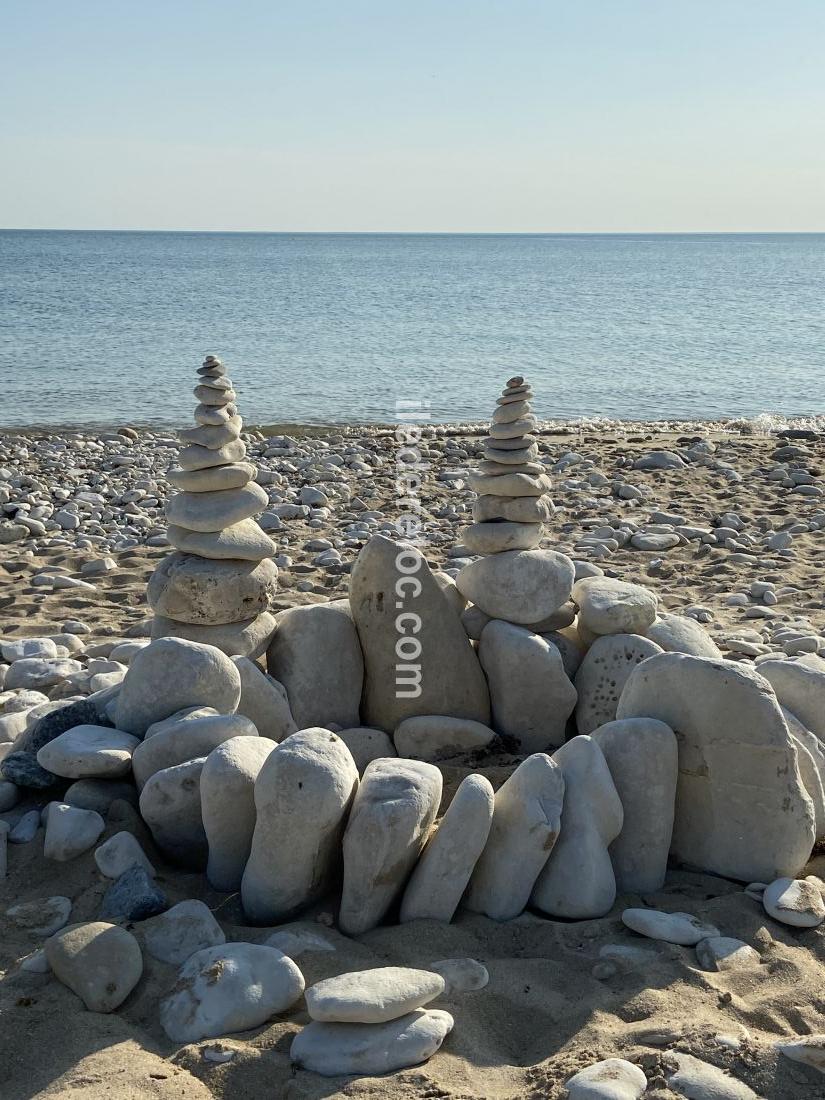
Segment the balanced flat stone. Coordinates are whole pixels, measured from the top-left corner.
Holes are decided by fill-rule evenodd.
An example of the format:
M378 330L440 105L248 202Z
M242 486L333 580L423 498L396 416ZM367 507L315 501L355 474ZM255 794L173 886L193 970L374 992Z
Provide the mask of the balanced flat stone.
M508 424L521 421L530 415L530 405L528 401L514 401L503 405L497 405L493 415L492 422L494 425L503 424ZM534 422L535 427L535 417Z
M472 515L477 524L494 519L499 519L522 524L540 524L551 518L554 509L548 498L531 496L517 497L505 497L485 495L474 500L472 507Z
M507 441L501 440L496 448L486 444L483 451L485 459L504 465L519 464L535 460L538 454L538 447L533 443L527 447L507 448L500 445Z
M199 404L195 406L194 415L194 419L197 424L210 425L219 425L227 422L238 413L237 407L233 404L222 406L208 406L203 404Z
M177 467L170 470L166 478L179 490L198 493L243 487L255 478L257 469L249 462L238 462L199 470L187 471Z
M217 625L235 622L253 617L267 610L278 589L278 568L270 557L257 561L238 559L215 560L178 552L163 559L150 578L147 588L147 601L155 613L183 622L202 625Z
M456 585L463 596L491 617L515 623L529 623L536 622L552 614L570 598L575 572L572 560L554 550L537 550L509 551L480 559L464 567L456 577Z
M239 655L255 659L263 655L266 651L277 625L275 617L267 611L254 617L233 623L209 625L183 623L167 617L156 615L152 623L151 633L153 639L174 637L181 638L216 648L231 657Z
M679 765L672 856L689 866L743 881L770 881L783 876L794 877L807 862L815 840L815 812L799 772L795 750L776 696L767 681L741 664L663 652L637 665L625 686L617 711L617 718L654 717L673 728L679 741Z
M506 496L507 497L541 496L547 491L547 485L543 477L520 472L501 474L492 474L471 472L469 478L469 487L480 495Z
M506 465L484 459L479 461L477 469L479 474L490 476L506 476L510 477L515 474L522 474L532 477L540 477L546 490L551 486L546 474L546 468L538 462L521 463L516 465ZM519 493L514 495L520 496L525 494ZM475 475L471 473L471 480Z
M166 506L166 513L170 523L192 531L205 532L220 531L263 511L268 506L269 500L265 491L253 481L242 487L205 493L181 492L171 497Z
M428 1003L444 992L445 980L434 972L406 967L388 966L343 974L317 982L306 990L305 996L307 1011L312 1019L324 1022L355 1023L381 1023L396 1019Z
M246 447L242 440L237 439L217 449L211 449L195 444L191 444L181 450L179 454L179 462L182 469L189 471L194 471L235 462L243 460L246 454Z
M276 545L253 520L248 519L216 532L194 532L173 524L168 527L168 539L172 546L185 553L193 554L212 559L240 559L258 561L274 556L277 552Z
M537 422L535 416L527 416L504 423L492 423L489 430L489 438L496 440L501 439L523 438L535 430Z
M209 406L222 406L232 403L236 400L237 394L232 390L217 390L204 384L200 384L195 387L193 391L195 396L200 403Z
M476 523L466 528L462 535L462 541L470 553L486 555L516 550L529 550L538 546L542 538L543 528L541 523L525 523L501 521Z
M240 437L242 426L242 418L236 415L221 425L201 425L194 428L179 430L178 437L186 444L195 444L212 449L217 449L232 442Z

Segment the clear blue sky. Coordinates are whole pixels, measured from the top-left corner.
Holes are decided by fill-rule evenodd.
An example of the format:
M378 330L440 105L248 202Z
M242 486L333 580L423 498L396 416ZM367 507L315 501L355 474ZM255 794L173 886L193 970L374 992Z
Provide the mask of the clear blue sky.
M0 16L0 226L12 227L358 231L825 231L825 0L247 0L140 0L4 0Z

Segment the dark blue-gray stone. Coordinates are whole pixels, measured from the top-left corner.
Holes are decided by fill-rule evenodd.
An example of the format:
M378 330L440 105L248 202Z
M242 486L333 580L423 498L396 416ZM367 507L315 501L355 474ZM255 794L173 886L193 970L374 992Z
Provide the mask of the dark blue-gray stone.
M24 751L15 751L6 756L0 765L0 772L5 779L15 784L19 787L41 789L49 788L57 783L66 781L40 766L34 753Z
M39 749L66 731L80 725L90 724L111 727L112 723L99 709L96 703L91 698L76 701L42 716L31 728L23 732L16 740L16 749L36 755Z
M136 921L144 920L165 910L168 905L166 896L157 886L143 867L134 866L125 871L109 888L104 896L99 916L101 920L115 921L119 920Z

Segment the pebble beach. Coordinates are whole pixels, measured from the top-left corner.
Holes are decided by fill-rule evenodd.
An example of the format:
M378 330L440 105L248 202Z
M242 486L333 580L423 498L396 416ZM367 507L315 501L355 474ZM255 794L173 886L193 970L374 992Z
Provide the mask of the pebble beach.
M822 1047L800 1059L776 1046L825 1031L823 926L795 927L769 917L759 895L722 876L673 868L661 889L620 893L607 916L583 920L551 920L529 909L501 923L464 909L448 924L426 919L343 935L326 899L287 924L250 928L238 892L219 892L202 875L171 868L154 851L152 835L128 796L110 807L103 839L131 832L150 855L169 906L197 900L209 908L227 942L278 946L300 966L307 988L343 972L394 966L448 973L434 1008L455 1014L456 1027L440 1051L424 1064L381 1076L327 1077L294 1069L289 1047L309 1017L301 1010L225 1038L174 1043L159 1022L156 1005L175 981L175 964L145 949L141 984L116 1013L76 1012L76 997L42 965L43 929L54 917L43 898L71 899L71 922L95 921L109 883L90 851L68 862L46 862L24 819L41 805L0 783L0 818L9 825L9 875L0 881L0 1010L5 1018L4 1100L35 1097L208 1098L435 1097L454 1100L562 1100L572 1075L611 1058L642 1072L646 1097L762 1097L781 1100L823 1096ZM539 423L533 438L553 503L539 546L571 558L578 578L603 575L642 586L656 595L659 621L695 634L708 659L724 658L756 672L764 661L825 657L825 436L807 427L765 432L743 423L604 421L597 424ZM0 434L0 759L8 754L36 707L117 687L152 631L146 584L168 552L166 505L174 491L168 477L182 443L172 431L120 425L104 431L22 430ZM409 509L397 481L410 460L395 426L303 427L280 425L244 430L247 457L267 502L257 522L275 545L278 582L271 613L345 599L357 556L375 535L403 541ZM473 516L472 473L485 458L485 424L422 427L417 445L419 548L448 585L474 557L461 539ZM631 936L628 913L640 908L689 914L718 937L734 937L758 954L759 970L697 962L695 938ZM443 763L443 814L462 779L477 771L498 790L523 758L505 739L484 759L468 751ZM36 653L44 665L14 672L27 638L51 640ZM156 918L125 925L148 948ZM568 1092L573 1096L638 1096L631 1072L624 1092ZM825 878L825 859L816 848L805 874ZM455 973L443 961L475 961L479 971Z

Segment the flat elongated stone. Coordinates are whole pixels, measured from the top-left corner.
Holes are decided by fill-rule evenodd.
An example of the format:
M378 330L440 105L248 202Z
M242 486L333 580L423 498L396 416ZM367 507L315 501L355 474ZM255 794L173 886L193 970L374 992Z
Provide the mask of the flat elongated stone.
M219 532L194 532L173 524L168 525L168 539L171 545L180 551L212 559L239 559L259 561L277 554L277 548L271 538L267 536L254 520L248 519L232 525Z
M441 771L427 763L397 759L379 760L368 765L352 807L343 842L344 862L344 879L339 920L340 929L347 935L359 935L378 924L400 892L425 843L439 806L442 789Z
M434 972L406 967L389 966L343 974L317 982L306 990L305 997L308 1012L312 1019L327 1022L352 1023L381 1023L396 1019L426 1004L443 993L445 986L444 978Z
M228 489L205 493L194 493L182 492L172 496L167 504L166 511L170 523L188 530L202 532L216 532L239 523L263 511L268 506L268 497L265 491L253 481L240 488Z
M209 406L223 406L232 403L236 400L237 396L236 392L231 389L216 389L205 384L199 384L194 388L193 392L198 401L203 404Z
M781 876L795 876L808 860L816 836L814 807L804 788L791 738L772 688L759 674L733 662L709 660L677 653L663 653L638 664L626 684L617 709L617 718L652 717L664 722L676 733L679 744L679 768L672 854L687 865L743 881L770 881Z
M473 519L477 522L484 522L495 519L501 519L517 523L538 524L550 519L552 514L552 505L547 497L526 496L522 497L506 497L486 495L477 498L474 502L472 508Z
M147 588L148 604L156 613L179 621L200 625L221 625L251 618L267 610L278 589L278 568L269 557L258 562L239 559L215 560L178 552L165 557L150 577Z
M494 421L489 430L489 436L493 439L500 440L526 436L536 429L537 423L535 416L526 416L506 422Z
M256 473L255 467L249 462L238 462L199 470L187 471L177 467L168 471L167 478L174 487L182 491L197 493L239 488L254 480Z
M448 922L452 919L488 838L493 816L494 796L491 784L484 776L474 774L466 777L459 786L447 811L427 843L415 867L405 890L400 909L401 923L418 919L429 919Z
M466 753L478 752L486 748L495 737L494 731L485 725L468 720L436 715L418 715L403 720L395 730L394 741L399 756L432 762Z
M507 551L531 549L539 545L544 530L540 523L526 523L501 521L475 523L466 528L462 535L462 542L472 554L495 554Z
M472 562L461 570L456 579L457 588L467 599L491 617L514 623L527 623L536 622L552 614L570 598L575 570L572 561L564 555L550 550L526 550L500 553Z
M195 423L207 425L218 425L226 422L237 414L237 407L233 404L221 406L208 406L200 403L195 407L194 414Z
M140 791L153 774L159 771L207 755L219 745L235 737L257 737L257 730L249 719L241 715L233 714L201 718L179 722L168 729L139 743L133 754L132 763L136 785Z
M236 462L243 460L246 454L246 447L242 440L238 439L217 449L211 449L195 444L191 444L182 449L179 454L179 463L183 470L194 471Z
M348 812L358 786L358 771L346 745L330 730L316 728L302 730L285 739L265 761L255 781L256 822L249 859L243 875L241 890L245 916L257 924L274 924L282 922L331 889L340 870L341 840Z
M179 438L186 444L194 444L206 447L210 449L217 449L232 442L240 437L242 421L240 416L232 416L225 424L217 425L201 425L197 427L179 431Z
M518 421L527 416L530 412L530 405L528 401L524 400L522 401L512 401L504 405L497 405L494 412L492 420L492 424L509 424Z
M289 1052L294 1065L331 1077L347 1074L375 1076L421 1064L426 1061L438 1050L453 1026L453 1018L448 1012L437 1010L417 1010L395 1020L379 1024L357 1024L312 1022L296 1035Z
M538 457L538 448L534 443L526 447L508 448L501 446L506 440L498 440L499 446L494 447L486 444L483 453L487 460L507 465L532 461Z
M267 611L254 617L233 623L209 625L182 623L164 616L156 615L151 627L153 639L166 638L179 638L216 648L231 657L239 655L254 659L261 656L266 651L277 624L274 616Z
M564 781L560 767L543 752L527 757L496 793L492 823L488 840L472 874L465 902L468 908L500 921L509 920L519 915L526 906L536 880L547 860L558 837L564 792Z
M528 473L516 472L503 474L487 473L482 472L478 473L472 472L469 478L469 487L480 495L489 495L509 497L542 496L548 488L548 482L540 475L534 476Z
M131 768L132 753L140 743L138 738L122 731L95 725L79 725L63 733L42 747L37 754L38 763L56 775L74 779L91 777L114 778L128 774Z

